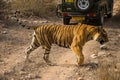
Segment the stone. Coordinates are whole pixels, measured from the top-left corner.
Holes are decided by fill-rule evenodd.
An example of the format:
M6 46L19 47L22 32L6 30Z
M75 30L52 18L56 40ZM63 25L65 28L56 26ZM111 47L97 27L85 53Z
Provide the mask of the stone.
M7 31L3 31L2 34L7 34Z

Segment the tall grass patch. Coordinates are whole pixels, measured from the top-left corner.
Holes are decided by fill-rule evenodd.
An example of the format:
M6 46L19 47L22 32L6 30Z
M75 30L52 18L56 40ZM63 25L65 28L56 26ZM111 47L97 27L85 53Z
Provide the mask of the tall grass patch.
M104 60L101 62L100 63L100 64L97 70L98 76L98 80L120 80L120 58L119 60L120 56L120 53L119 55L120 52L118 52L118 54L115 54L117 55L112 58L107 60L109 61ZM110 62L111 61L113 62Z

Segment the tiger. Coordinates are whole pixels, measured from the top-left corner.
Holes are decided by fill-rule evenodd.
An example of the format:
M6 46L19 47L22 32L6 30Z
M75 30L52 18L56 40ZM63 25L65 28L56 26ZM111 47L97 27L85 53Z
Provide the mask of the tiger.
M61 47L68 48L70 48L73 52L74 53L75 53L77 60L77 65L82 65L84 62L84 56L82 52L83 48L83 47L87 41L93 40L97 41L101 44L103 44L107 42L108 42L108 38L107 33L103 28L102 26L97 26L85 24L69 25L50 24L46 24L44 25L43 25L32 27L34 30L34 32L31 44L30 45L25 52L26 56L26 61L30 59L29 58L30 53L31 53L39 47L42 46L42 47L45 51L44 50L44 54L43 58L45 62L49 65L52 65L52 63L49 59L49 55L51 50L52 44L55 44Z

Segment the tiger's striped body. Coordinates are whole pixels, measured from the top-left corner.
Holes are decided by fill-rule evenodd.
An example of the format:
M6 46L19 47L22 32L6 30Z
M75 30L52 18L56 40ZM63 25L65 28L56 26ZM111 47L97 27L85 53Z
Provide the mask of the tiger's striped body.
M52 45L53 43L63 47L70 47L71 44L73 39L73 34L74 36L73 31L75 27L71 27L73 26L69 27L65 26L66 27L60 26L60 28L57 24L56 26L50 25L51 26L45 25L46 26L42 26L40 27L35 29L36 36L37 35L40 37L38 39L42 41L39 41L41 45L46 45L47 47L51 47L51 43Z
M34 32L35 30L33 38L31 45L28 49L26 53L27 54L27 58L25 59L28 59L30 53L34 50L40 46L42 46L45 50L44 57L43 57L46 62L50 64L52 63L49 60L49 55L52 44L56 44L63 47L70 48L72 49L77 56L78 64L79 65L83 63L84 59L84 57L82 53L82 48L84 44L88 41L95 38L93 37L96 35L96 40L98 39L96 34L99 34L101 33L98 33L98 27L84 24L80 24L71 26L61 25L56 25L52 24L54 25L44 25L36 27L34 27ZM107 42L107 36L103 36L102 38L105 38L106 41L104 42ZM103 30L99 32L101 32L103 35L102 31L103 31L105 30L101 29Z

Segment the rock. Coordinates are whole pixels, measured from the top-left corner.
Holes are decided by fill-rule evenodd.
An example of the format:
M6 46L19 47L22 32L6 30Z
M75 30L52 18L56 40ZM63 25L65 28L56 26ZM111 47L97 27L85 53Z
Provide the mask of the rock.
M117 36L120 37L120 34Z
M90 71L91 70L91 66L89 67L88 68L87 66L86 71Z
M9 79L12 80L16 80L13 78Z
M27 79L31 79L42 78L37 74L28 74L28 75L24 77Z
M9 75L14 73L14 70L7 70L9 71L5 71L4 74L5 75Z
M25 75L27 73L24 71L20 71L20 73L19 71L20 75Z
M101 45L100 48L102 50L107 50L108 49L106 45Z
M108 54L106 52L102 51L101 50L98 54L98 56L106 56Z
M0 62L0 66L1 65L5 64L5 62Z
M77 80L84 80L83 77L79 77Z
M33 75L32 74L28 74L28 75L24 77L27 79L32 79L33 77Z
M93 59L98 57L98 55L97 54L93 54L89 57L93 58Z
M77 73L76 71L76 75L79 75L78 71Z
M7 34L7 31L3 31L2 34Z

